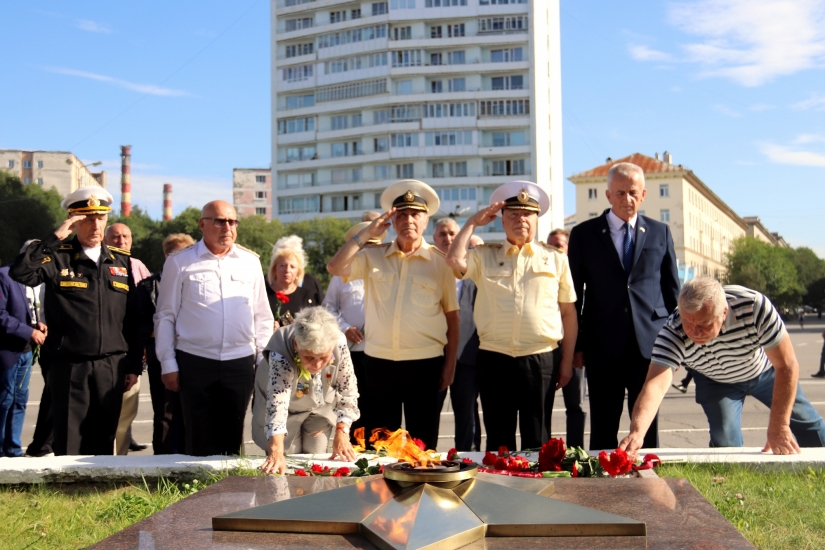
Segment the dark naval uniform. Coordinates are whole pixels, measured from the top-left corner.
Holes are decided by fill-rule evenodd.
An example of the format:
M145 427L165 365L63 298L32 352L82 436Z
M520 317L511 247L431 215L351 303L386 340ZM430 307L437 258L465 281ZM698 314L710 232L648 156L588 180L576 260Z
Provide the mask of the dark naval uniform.
M49 322L49 330L44 346L50 357L50 375L48 380L53 402L55 455L112 455L127 373L141 375L142 363L138 331L130 326L137 320L134 311L134 289L129 252L102 244L99 264L88 257L76 237L64 242L52 234L42 241L32 243L16 260L10 271L13 279L27 286L45 285L44 313Z

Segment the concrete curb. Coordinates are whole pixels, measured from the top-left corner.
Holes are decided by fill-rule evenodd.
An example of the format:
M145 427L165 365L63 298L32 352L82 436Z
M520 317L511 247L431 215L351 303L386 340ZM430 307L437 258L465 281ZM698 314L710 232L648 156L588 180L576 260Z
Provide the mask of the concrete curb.
M0 484L134 482L145 478L154 479L160 477L179 479L192 479L210 473L217 473L238 468L258 468L263 462L263 457L228 458L223 456L195 457L184 455L158 455L154 456L71 456L32 458L0 458ZM805 448L801 454L780 456L761 452L761 448L680 449L669 448L644 450L643 454L649 452L656 453L665 463L715 463L744 464L759 468L789 470L811 467L820 468L825 467L825 448ZM302 467L307 461L332 468L346 467L353 468L355 464L326 460L327 456L295 455L288 458L289 467ZM485 453L460 453L480 463ZM374 455L363 455L368 458L383 463L393 463L396 459L388 458L376 459Z

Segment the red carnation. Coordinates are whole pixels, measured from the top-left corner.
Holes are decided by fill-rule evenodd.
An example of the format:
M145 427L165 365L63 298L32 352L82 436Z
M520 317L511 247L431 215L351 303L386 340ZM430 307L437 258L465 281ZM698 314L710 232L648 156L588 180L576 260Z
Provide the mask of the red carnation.
M498 450L498 456L501 457L509 455L509 451L507 447L505 446L500 446Z
M333 473L333 477L344 477L349 476L350 472L349 468L345 467L340 467Z
M599 455L599 461L602 467L610 476L614 477L617 475L624 474L630 471L633 465L626 452L620 449L615 450L608 455L604 450Z
M456 448L451 448L447 453L447 460L455 460L459 459L458 452Z
M540 471L562 471L561 464L565 457L566 453L566 446L562 438L550 438L542 447L539 453L539 458L538 462Z
M469 458L466 457L462 459L462 462L468 464L474 464L474 461Z
M276 290L275 294L276 298L282 303L285 304L289 303L290 300L288 296L282 292Z
M312 466L311 464L311 471L314 473L321 473L325 470L324 469L321 465L317 464L313 464Z
M507 458L503 457L497 457L494 464L495 469L502 470L507 470L508 466L508 463Z
M572 469L572 477L574 478L579 477L578 467L578 463L576 460L573 464Z
M301 469L299 470L295 470L294 473L296 476L305 477L309 476L309 475L305 470Z
M491 466L495 465L497 457L494 453L487 451L482 462L483 464L487 466Z

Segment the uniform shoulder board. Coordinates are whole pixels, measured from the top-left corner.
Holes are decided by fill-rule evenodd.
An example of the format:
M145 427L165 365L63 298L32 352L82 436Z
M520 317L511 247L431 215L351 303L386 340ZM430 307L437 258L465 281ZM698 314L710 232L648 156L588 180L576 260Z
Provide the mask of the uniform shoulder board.
M131 256L131 255L130 251L112 246L107 245L107 248L111 251L119 253L124 255Z
M435 246L431 246L431 251L435 252L436 253L442 257L446 258L446 253L443 252Z
M241 249L252 254L257 257L260 258L260 255L256 252L239 244L236 243L236 246Z
M74 250L74 248L72 244L61 244L58 250L62 251L65 250Z
M496 248L500 249L503 245L499 243L485 243L474 248Z
M388 243L379 243L369 242L365 244L364 248L378 248L383 246Z
M174 251L168 254L169 257L174 256L175 256L186 250L193 248L196 244L192 244L190 245Z
M543 246L545 248L556 252L563 253L563 251L559 248L549 244L542 241L538 243Z

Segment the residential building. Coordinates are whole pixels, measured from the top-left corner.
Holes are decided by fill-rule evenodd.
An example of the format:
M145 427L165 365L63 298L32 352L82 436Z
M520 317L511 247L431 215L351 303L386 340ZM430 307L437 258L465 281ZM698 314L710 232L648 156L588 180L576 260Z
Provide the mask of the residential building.
M393 181L412 177L433 185L443 202L438 217L453 215L460 222L488 203L493 190L504 182L522 179L536 182L552 196L550 213L540 219L540 235L563 224L559 2L518 0L395 0L372 2L337 0L274 0L272 14L272 201L274 214L285 221L330 215L357 221L364 211L380 209L380 193ZM484 229L488 240L504 238L499 220Z
M671 154L665 153L661 159L658 154L654 158L637 153L617 160L608 159L605 164L575 175L569 178L576 186L576 220L579 224L584 220L598 216L610 206L606 198L607 174L610 168L618 162L628 162L639 165L645 172L647 195L640 209L641 214L668 224L672 232L676 254L683 279L695 275L707 275L721 278L724 274L724 261L733 241L748 234L749 225L739 216L701 180L687 167L673 164Z
M240 217L259 215L265 216L268 222L273 218L272 206L272 183L271 170L262 168L235 168L233 172L233 201L235 209Z
M787 248L790 245L777 233L771 233L762 223L758 216L747 216L743 218L748 227L747 235L756 238L756 239L773 245Z
M81 187L92 185L100 186L105 188L107 183L107 175L106 171L96 172L91 172L89 168L101 163L95 163L89 166L85 165L77 156L70 152L58 151L40 151L0 150L0 169L8 171L21 179L24 184L34 183L42 186L47 189L54 188L61 196L65 196Z

